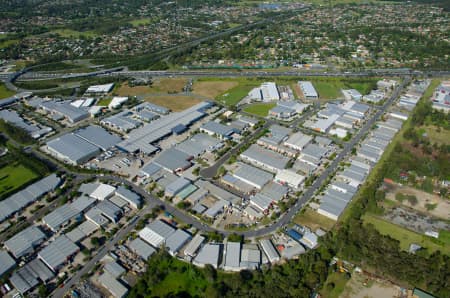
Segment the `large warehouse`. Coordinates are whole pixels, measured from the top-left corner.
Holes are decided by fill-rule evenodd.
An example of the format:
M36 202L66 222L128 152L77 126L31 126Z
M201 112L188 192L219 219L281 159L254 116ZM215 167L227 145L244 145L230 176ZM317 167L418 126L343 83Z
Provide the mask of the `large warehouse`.
M102 150L105 151L119 143L121 140L118 136L111 134L104 129L98 126L89 126L74 132L66 134L47 142L47 148L50 153L59 159L71 164L76 165L84 163L91 159L100 153Z

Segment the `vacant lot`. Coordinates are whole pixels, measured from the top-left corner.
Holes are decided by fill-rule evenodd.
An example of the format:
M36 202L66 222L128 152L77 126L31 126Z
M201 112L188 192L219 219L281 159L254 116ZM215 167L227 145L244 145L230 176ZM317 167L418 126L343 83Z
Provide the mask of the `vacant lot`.
M126 83L125 83L117 89L116 93L120 96L133 96L146 95L154 93L165 93L165 94L182 92L183 88L187 84L187 79L183 78L161 78L163 79L154 80L152 86L141 86L131 87Z
M62 37L67 38L73 38L88 37L90 38L98 36L98 35L96 32L92 31L87 31L81 32L83 31L77 31L70 29L55 29L57 30L52 30L51 33L56 34Z
M101 106L107 106L111 103L112 99L113 98L102 98L104 99L100 99L97 103L96 105Z
M336 222L320 214L309 208L306 208L304 212L303 213L299 213L295 216L293 221L298 224L308 227L314 231L320 228L327 231L331 230L335 223Z
M260 85L260 82L256 81L253 81L241 80L238 85L230 89L224 93L216 97L216 100L228 106L233 106L240 102L243 98L247 96L250 91L254 88Z
M8 90L3 83L0 83L0 99L2 99L10 97L14 95L15 93L15 92Z
M153 21L149 18L142 18L140 19L136 19L129 22L133 27L135 27L143 25L147 25L151 23Z
M196 81L193 86L193 92L200 95L214 99L218 96L235 87L240 83L233 81Z
M321 296L325 298L338 298L343 291L349 279L348 278L346 273L334 272L333 271L328 277L324 285L322 290L320 292Z
M390 298L399 297L400 292L401 288L386 281L382 280L375 279L363 274L359 273L354 273L351 278L346 285L340 297L343 298L379 298L377 297Z
M245 112L259 116L264 117L266 117L268 114L269 110L276 106L276 103L256 103L258 104L247 105L249 106L245 107L244 112Z
M415 243L425 248L427 248L430 253L435 251L440 250L443 254L450 255L450 246L444 244L444 242L438 243L438 240L427 236L416 233L401 227L379 218L374 215L366 213L362 218L364 223L369 224L369 223L373 224L378 231L383 235L387 235L399 241L400 247L403 250L408 251L410 244Z
M34 179L38 178L38 175L21 164L17 163L18 164L9 165L4 167L0 169L0 196L4 196L15 191L15 190L19 188L23 185Z
M410 187L406 186L402 186L394 189L386 194L386 198L397 202L394 196L398 193L405 195L411 195L417 197L417 204L412 204L407 200L403 200L402 204L409 207L422 212L431 214L433 216L445 219L450 219L450 201L443 199L436 195L432 194ZM427 210L427 204L436 205L432 210Z
M447 130L443 128L438 128L437 126L429 125L431 126L426 126L422 127L422 128L427 135L431 143L436 143L442 145L440 144L450 145L450 130Z
M171 95L164 95L160 96L150 96L145 98L145 102L146 101L168 108L174 112L184 110L200 102L202 102L202 100L191 96Z

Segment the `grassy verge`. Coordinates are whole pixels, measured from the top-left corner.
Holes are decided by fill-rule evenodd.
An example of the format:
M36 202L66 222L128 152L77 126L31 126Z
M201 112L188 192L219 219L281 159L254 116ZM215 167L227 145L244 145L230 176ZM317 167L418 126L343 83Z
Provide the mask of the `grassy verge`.
M335 223L336 222L320 214L309 208L305 208L303 212L298 213L294 218L293 221L294 223L309 227L310 228L315 231L316 229L320 228L324 230L331 230Z
M245 106L244 112L245 112L259 116L264 117L266 117L268 114L269 110L270 110L276 106L276 103L256 103L258 104L253 104L246 107Z
M96 105L101 106L107 106L111 103L112 99L113 98L103 98L99 100Z
M320 293L324 298L336 298L340 297L340 294L344 291L347 281L348 283L349 278L347 274L346 273L334 272L329 275Z
M26 167L21 164L10 164L12 165L5 166L0 169L0 196L4 197L8 194L13 192L18 189L23 185L39 177L38 175Z
M0 99L3 99L8 98L14 95L16 93L12 91L11 91L8 89L6 87L3 83L0 83Z
M443 254L450 255L450 246L441 241L406 229L384 220L372 214L367 213L362 217L364 224L373 224L379 232L383 235L387 235L390 237L399 241L400 247L403 250L408 251L409 247L412 243L416 243L425 248L427 248L430 253L440 250Z

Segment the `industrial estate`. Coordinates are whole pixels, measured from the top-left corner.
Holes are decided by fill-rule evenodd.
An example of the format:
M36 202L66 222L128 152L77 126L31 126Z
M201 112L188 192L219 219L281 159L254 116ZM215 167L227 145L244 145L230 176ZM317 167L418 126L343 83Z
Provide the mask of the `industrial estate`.
M63 69L47 69L53 62L13 69L11 60L5 59L0 77L5 94L0 101L0 290L5 297L194 297L262 296L304 297L353 297L350 287L359 287L358 297L443 297L448 293L448 270L450 251L450 152L450 82L448 70L402 68L349 70L321 65L287 61L273 69L240 69L188 67L159 70L136 70L117 64L111 69L103 65L78 72ZM286 282L301 284L277 295L269 275L286 276L294 270L299 276L297 282L291 274ZM247 10L254 17L269 11L287 13L277 3ZM236 27L254 35L252 22L264 22L258 19ZM164 62L164 48L173 59L170 39L159 49ZM289 9L303 11L310 5L289 3ZM245 12L226 10L233 18ZM211 43L205 49L206 55L216 45ZM198 56L200 49L196 47L191 54ZM271 23L277 17L268 13Z

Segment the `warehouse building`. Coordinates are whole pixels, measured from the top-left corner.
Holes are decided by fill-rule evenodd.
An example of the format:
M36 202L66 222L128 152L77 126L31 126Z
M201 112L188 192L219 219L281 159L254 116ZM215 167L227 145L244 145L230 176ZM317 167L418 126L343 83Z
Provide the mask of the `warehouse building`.
M240 158L245 161L274 173L285 168L288 163L290 159L289 158L277 153L263 148L253 143L247 150L240 155Z
M260 190L266 184L273 179L273 174L269 173L257 168L240 162L238 168L234 171L233 176L254 187Z
M105 94L111 92L114 86L114 83L108 83L110 84L94 85L93 85L87 88L85 93L92 94Z
M284 185L288 185L288 186L296 189L300 189L302 186L306 178L302 175L298 174L291 170L286 169L284 170L279 171L275 177L275 181Z
M53 130L51 127L44 126L40 124L32 124L22 118L16 111L12 110L13 111L7 110L0 110L0 119L2 119L6 122L10 123L23 129L34 139L38 139L43 136L49 133Z
M339 217L342 213L347 205L347 202L340 200L334 198L329 196L324 196L321 201L320 205L317 211L318 213L323 215L336 221L337 221Z
M148 102L144 102L134 107L134 109L137 113L138 112L146 110L162 115L166 115L170 113L170 109L164 107Z
M167 238L165 242L165 246L170 254L173 256L177 255L181 248L188 242L192 239L192 236L187 232L182 229L177 229L174 233Z
M176 147L177 150L184 152L189 155L194 157L198 157L207 152L213 152L223 147L222 143L216 139L208 135L203 133L198 133L200 134L196 134L189 139L179 143Z
M198 233L197 233L186 247L184 250L184 255L191 258L195 257L197 252L205 240L206 238Z
M53 232L58 232L61 228L69 223L73 219L80 217L81 214L90 207L93 206L96 201L95 199L83 196L70 203L59 207L50 213L43 217L43 223L49 227Z
M161 246L173 233L175 233L176 229L167 223L161 220L155 220L139 232L139 237L151 245L156 248Z
M224 255L225 255L224 270L229 271L240 271L241 269L240 262L241 264L241 243L237 242L232 242L228 241L225 246Z
M310 136L306 135L301 132L299 132L292 134L289 138L289 139L284 142L284 145L295 150L299 151L304 150L302 149L311 142L313 138Z
M279 253L278 252L270 239L261 239L259 242L261 246L261 247L270 263L274 263L279 261L280 259Z
M293 109L288 107L278 105L269 110L268 115L269 116L282 121L291 121L297 114L296 110Z
M217 186L208 181L203 180L199 180L194 183L199 187L199 188L208 191L209 195L210 195L220 200L222 200L230 203L234 205L235 205L239 204L242 200L241 198Z
M54 272L57 272L59 268L68 262L69 259L79 251L79 247L71 241L64 235L61 235L52 242L42 250L38 253L38 257Z
M328 149L317 145L315 144L308 144L301 153L300 160L304 161L305 162L310 163L314 165L318 165L320 164L322 159L328 151Z
M362 95L358 90L354 89L342 89L341 91L343 95L346 100L353 100L358 101L362 100Z
M193 264L195 265L202 268L207 264L211 265L216 269L217 269L220 263L221 256L222 250L222 244L218 243L208 243L203 246L200 250L195 258L194 257Z
M286 140L291 132L291 129L278 125L271 125L269 129L269 133L259 139L258 142L261 145L270 148L271 145L278 145L282 143L282 142Z
M71 133L69 133L57 138L47 142L47 148L52 155L59 159L63 161L71 164L76 165L84 163L98 155L101 151L100 148L84 140Z
M146 261L156 252L156 249L155 249L140 238L136 238L129 243L128 246L130 249L132 251L141 258Z
M99 183L93 192L90 193L89 196L97 200L98 200L102 201L112 197L116 189L115 187L107 184L101 183Z
M120 112L116 114L105 118L100 121L100 124L109 128L116 131L124 133L128 132L133 129L137 128L143 123L139 121L132 118L133 114L131 111L127 110Z
M237 133L241 133L240 132L234 128L219 123L217 122L211 121L204 124L200 127L200 131L205 133L211 136L215 136L221 140L227 140L231 139L233 134Z
M112 276L117 279L125 273L126 273L126 269L116 262L114 261L113 261L105 264L103 270L108 273Z
M271 199L275 203L286 197L286 196L288 192L288 188L285 186L278 183L272 181L265 185L261 192L261 194Z
M184 189L190 185L191 185L191 181L183 177L179 177L178 179L166 186L165 191L165 196L170 197L172 197L176 195Z
M248 98L255 101L264 101L266 102L278 100L280 99L279 93L276 84L273 82L264 82L258 87L251 90L248 95Z
M99 202L96 206L101 212L103 216L104 216L109 220L114 223L118 222L122 216L122 210L114 204L108 200L104 200L104 201Z
M15 288L23 295L30 291L42 282L46 283L53 279L55 275L39 258L35 258L24 266L18 270L11 276L10 281Z
M142 127L134 130L128 134L128 138L117 145L117 147L126 152L133 153L140 152L144 154L152 154L158 150L153 144L174 133L174 129L178 127L188 127L206 115L204 111L212 106L212 103L208 102L203 102L183 111L169 114L151 122L151 123L146 124Z
M255 207L255 209L259 211L261 213L267 213L273 202L273 200L269 197L263 194L259 193L258 193L255 195L250 197L250 205Z
M116 196L118 196L124 200L132 207L136 209L138 209L142 207L142 200L140 196L134 192L128 189L123 186L119 186L116 190L115 192Z
M94 125L90 125L75 132L76 136L77 136L94 145L98 147L103 151L106 151L111 148L115 147L115 145L121 141L121 138L116 135L110 133L106 131L106 130L99 126Z
M54 190L60 184L61 180L56 174L52 174L34 183L22 190L1 201L0 202L0 223L14 214L20 211L37 200L41 197L49 192Z
M86 220L75 228L66 234L66 235L72 242L76 243L81 241L92 234L97 230L98 230L98 226L88 220Z
M98 281L104 288L108 290L112 297L117 298L122 298L126 297L128 293L128 289L120 282L108 273L104 273L98 277Z
M41 244L46 238L45 234L36 226L31 226L16 234L12 237L3 243L5 247L15 258L19 258L28 254L34 252L35 248Z
M190 161L193 157L173 147L160 153L153 161L153 163L166 170L172 173L175 173L183 171L190 167L192 165Z
M261 263L261 252L259 248L258 248L256 244L244 244L241 251L241 257L240 268L242 269L253 270L258 269Z
M15 261L6 251L0 250L0 277L1 277L6 273L8 272L16 266L16 262Z
M306 100L313 100L318 99L319 96L316 90L313 85L310 81L299 81L298 84Z

